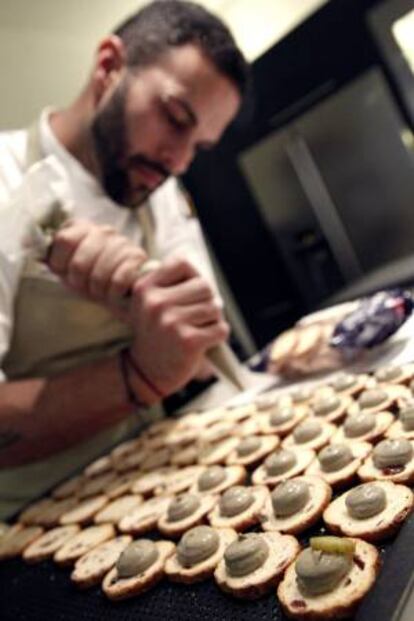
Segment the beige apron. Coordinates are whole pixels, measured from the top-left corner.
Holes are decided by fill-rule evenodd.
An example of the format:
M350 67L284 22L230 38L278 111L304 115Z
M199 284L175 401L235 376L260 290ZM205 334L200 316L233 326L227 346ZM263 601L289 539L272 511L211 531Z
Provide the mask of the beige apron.
M50 376L113 354L130 341L131 335L127 326L117 320L101 306L80 298L63 286L44 265L32 259L27 259L15 303L15 320L11 345L3 366L6 376L10 379ZM132 416L117 425L98 434L92 439L42 461L12 469L0 470L0 519L9 516L30 499L37 496L75 470L88 463L96 456L140 427L145 418L160 416L160 410L140 413L139 417ZM28 131L27 158L27 168L42 157L37 124ZM140 208L138 212L147 250L154 254L154 248L150 210Z

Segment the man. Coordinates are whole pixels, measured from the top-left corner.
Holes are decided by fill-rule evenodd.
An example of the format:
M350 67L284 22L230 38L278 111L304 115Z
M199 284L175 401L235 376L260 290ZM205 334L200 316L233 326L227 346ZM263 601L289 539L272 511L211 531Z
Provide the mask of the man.
M44 112L39 124L30 130L0 136L0 211L0 231L17 216L38 228L44 204L53 195L69 212L70 218L55 236L46 264L34 259L28 249L27 235L5 235L0 245L0 341L4 378L0 388L0 465L8 470L0 476L0 496L12 506L40 490L108 444L108 427L126 418L138 405L151 405L184 385L201 365L206 350L228 337L228 328L210 285L198 271L205 262L200 233L194 220L189 218L174 181L166 178L184 173L198 150L214 146L239 109L246 82L246 65L231 36L222 23L196 4L170 0L151 3L100 43L90 79L78 98L65 110ZM161 267L137 280L137 273L150 252L163 260ZM177 248L196 257L192 262L174 258ZM157 189L149 207L141 204ZM100 431L99 441L84 443Z

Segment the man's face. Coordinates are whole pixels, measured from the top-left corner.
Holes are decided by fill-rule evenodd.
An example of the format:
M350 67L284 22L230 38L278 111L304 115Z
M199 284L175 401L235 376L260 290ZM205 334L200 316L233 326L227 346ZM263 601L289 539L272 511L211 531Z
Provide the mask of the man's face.
M138 69L125 71L114 89L101 100L93 120L92 131L103 186L110 197L117 202L131 207L140 204L170 175L180 175L186 171L198 150L211 148L220 138L223 132L237 112L240 105L240 95L230 80L221 74L196 46L188 44L168 51L152 64Z

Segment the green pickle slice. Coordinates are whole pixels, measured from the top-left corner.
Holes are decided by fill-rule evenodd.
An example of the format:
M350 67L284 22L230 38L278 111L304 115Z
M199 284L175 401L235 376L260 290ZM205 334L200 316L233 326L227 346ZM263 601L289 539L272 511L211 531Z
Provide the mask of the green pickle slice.
M347 556L353 556L355 549L355 542L350 539L346 538L331 536L319 536L310 538L310 545L313 550L318 550L326 553L335 554L341 554Z

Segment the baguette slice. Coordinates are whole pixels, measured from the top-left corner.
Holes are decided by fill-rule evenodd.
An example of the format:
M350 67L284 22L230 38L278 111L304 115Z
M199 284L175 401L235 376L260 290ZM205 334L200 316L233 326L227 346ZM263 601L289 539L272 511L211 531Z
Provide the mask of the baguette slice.
M277 592L278 597L283 610L288 617L305 621L316 621L346 618L352 615L360 602L373 585L378 574L380 563L379 554L374 546L359 539L354 539L355 545L355 551L353 557L353 564L350 571L333 591L316 596L304 595L298 588L294 561L287 570L284 579L279 585Z

